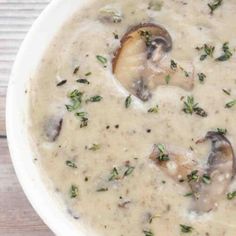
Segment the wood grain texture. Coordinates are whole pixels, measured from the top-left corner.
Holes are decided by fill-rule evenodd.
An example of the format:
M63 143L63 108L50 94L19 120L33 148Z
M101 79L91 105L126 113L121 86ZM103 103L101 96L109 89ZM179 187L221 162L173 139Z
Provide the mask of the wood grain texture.
M29 203L24 194L15 175L13 167L11 162L7 145L5 125L5 101L7 85L12 65L16 56L18 50L22 41L33 22L46 6L50 0L0 0L0 236L52 236L53 234L37 215Z

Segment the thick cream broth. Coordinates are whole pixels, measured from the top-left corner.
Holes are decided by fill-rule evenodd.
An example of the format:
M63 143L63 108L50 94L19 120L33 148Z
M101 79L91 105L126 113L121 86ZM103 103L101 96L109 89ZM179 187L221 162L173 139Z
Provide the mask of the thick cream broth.
M29 115L30 123L29 129L36 155L35 164L40 166L43 175L47 176L54 188L49 191L56 191L62 200L75 225L81 222L99 235L121 235L168 236L183 235L232 236L236 235L236 198L230 197L236 189L236 183L232 175L232 179L209 211L200 211L193 209L197 197L189 195L191 190L187 176L171 177L168 171L180 164L171 159L173 154L192 160L195 171L195 162L206 169L209 154L212 150L211 142L197 142L210 131L216 131L220 128L228 130L225 136L236 151L236 128L235 124L236 110L236 58L235 54L236 42L236 2L232 0L224 1L214 9L212 15L209 5L213 2L205 0L193 1L168 0L164 1L100 0L101 1L88 1L88 6L81 10L68 21L54 39L43 58L35 77L32 79L29 91L30 105ZM187 90L171 84L175 77L165 77L166 82L152 90L152 95L147 101L143 101L124 87L114 74L114 56L118 48L122 46L121 40L130 28L143 23L152 23L164 27L172 38L172 49L163 60L172 60L193 78L193 88ZM155 144L165 148L163 153L167 159L160 160L159 152L157 163L150 157ZM185 102L191 105L191 96L202 110L186 107ZM208 55L201 47L206 44L216 48ZM109 14L107 9L116 10L118 20ZM82 93L74 98L72 93L75 89ZM222 51L222 45L228 41L228 49ZM163 168L157 164L165 162L167 169ZM223 54L225 58L217 61ZM219 185L223 184L219 178Z

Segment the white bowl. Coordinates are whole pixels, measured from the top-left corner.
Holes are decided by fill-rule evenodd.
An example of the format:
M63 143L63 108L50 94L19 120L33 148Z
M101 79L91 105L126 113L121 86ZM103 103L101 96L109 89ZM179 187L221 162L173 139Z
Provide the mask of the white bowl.
M79 9L89 2L88 0L53 0L40 16L35 22L25 39L20 49L13 67L12 73L10 79L7 96L6 115L6 123L8 142L12 160L17 176L28 199L36 211L43 220L52 230L56 235L71 236L77 236L92 235L77 221L75 227L75 224L64 208L60 201L55 200L55 196L50 194L43 182L42 178L37 167L34 163L34 154L31 147L26 125L27 103L28 96L25 92L29 83L30 79L34 73L45 51L55 35L66 21Z

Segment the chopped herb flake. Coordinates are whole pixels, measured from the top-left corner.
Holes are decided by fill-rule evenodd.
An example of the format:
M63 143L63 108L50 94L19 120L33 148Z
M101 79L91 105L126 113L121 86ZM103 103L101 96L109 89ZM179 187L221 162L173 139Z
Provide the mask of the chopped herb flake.
M216 9L222 5L223 1L224 0L214 0L213 2L208 4L208 6L210 9L210 14L213 14Z
M171 79L171 76L169 74L165 76L165 80L166 84L170 84L169 83Z
M156 106L149 109L148 108L148 113L158 113L159 109L159 107L157 104Z
M104 65L107 63L107 59L104 57L100 55L97 55L96 57L99 62Z
M170 68L173 70L176 70L177 68L177 63L172 59L170 64Z
M100 149L101 147L101 145L97 144L93 144L89 149L89 150L94 151L96 151Z
M227 194L227 199L229 200L233 200L236 196L236 191L228 193Z
M197 76L198 74L198 78L201 83L203 83L205 81L206 77L207 76L203 73L198 73Z
M88 118L86 117L82 117L81 120L80 128L83 128L88 126Z
M68 105L66 105L67 110L70 112L71 112L78 109L81 106L83 93L78 91L76 88L75 90L74 90L68 94L68 96L70 99L72 104Z
M90 84L90 82L86 79L79 79L77 80L76 81L76 82L86 84Z
M124 173L124 177L127 176L131 175L135 168L136 167L128 166L126 171Z
M236 105L236 99L231 101L227 103L226 102L225 108L231 108Z
M86 76L90 76L92 73L93 72L88 72L84 75Z
M93 96L86 100L86 102L99 102L104 98L99 95L94 95L96 96Z
M193 231L193 227L181 224L180 223L180 228L182 233L191 233Z
M163 144L158 144L156 145L159 151L157 158L160 162L167 161L171 160L170 159L165 147Z
M207 174L203 174L202 178L202 182L205 184L210 184L211 182L211 177L208 175Z
M59 82L59 84L58 82L56 86L58 87L63 85L68 82L66 81L68 80L63 80Z
M66 163L67 166L73 168L77 168L77 166L73 161L67 160Z
M125 107L128 108L130 107L132 100L132 98L130 94L126 99L125 102Z
M114 167L111 172L110 176L108 180L111 181L119 179L119 175L118 171L116 167Z
M195 170L193 171L189 174L187 176L188 182L195 181L197 182L199 179L198 170Z
M230 43L227 42L223 44L222 49L224 53L219 57L214 60L219 61L225 61L229 60L232 56L233 55L229 48L228 44Z
M96 190L98 192L104 192L108 191L108 188L101 188Z
M184 101L184 106L183 110L186 114L190 114L192 115L194 113L200 116L205 117L207 116L207 113L203 109L198 106L198 103L195 103L194 98L193 96L188 96L186 101Z
M194 195L193 192L188 192L190 193L187 193L183 196L185 197L189 197Z
M215 50L215 47L207 44L205 44L201 47L197 47L195 48L199 51L203 51L203 53L200 57L201 62L202 61L205 60L208 56L211 57L213 57L213 54Z
M147 236L154 236L154 233L150 230L143 230L144 235Z
M222 89L222 90L226 95L230 96L231 94L231 90L229 89Z
M151 45L152 33L150 31L146 31L140 30L139 32L142 39L144 40L147 47Z
M217 128L217 132L220 134L225 135L227 134L227 129L219 128Z
M78 191L79 193L78 188L76 185L71 185L70 190L70 197L72 198L76 198L78 195Z

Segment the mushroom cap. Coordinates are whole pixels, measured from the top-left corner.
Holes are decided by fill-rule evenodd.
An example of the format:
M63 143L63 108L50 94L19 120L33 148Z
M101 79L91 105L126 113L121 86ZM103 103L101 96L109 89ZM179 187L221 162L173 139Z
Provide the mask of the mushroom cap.
M112 62L113 72L116 78L124 87L128 91L139 98L143 101L147 101L151 96L152 91L158 86L162 85L166 85L166 77L169 76L173 79L169 80L169 85L177 86L190 91L193 87L193 79L191 75L186 79L186 74L183 68L179 67L174 70L170 68L170 61L169 54L172 48L172 38L166 29L159 25L151 23L146 23L144 24L140 24L130 28L126 34L121 38L121 46L116 51Z

